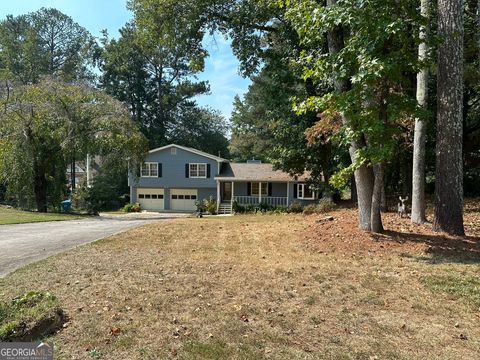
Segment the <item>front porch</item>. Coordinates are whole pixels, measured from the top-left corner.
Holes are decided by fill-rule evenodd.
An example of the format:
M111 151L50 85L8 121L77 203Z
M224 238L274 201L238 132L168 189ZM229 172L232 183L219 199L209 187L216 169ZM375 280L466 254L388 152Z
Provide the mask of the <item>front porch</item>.
M288 206L290 197L291 185L289 182L256 182L234 181L217 181L217 190L218 208L224 212L231 211L231 205L234 201L240 205L244 206L251 205L255 206L256 205L264 204L272 206Z

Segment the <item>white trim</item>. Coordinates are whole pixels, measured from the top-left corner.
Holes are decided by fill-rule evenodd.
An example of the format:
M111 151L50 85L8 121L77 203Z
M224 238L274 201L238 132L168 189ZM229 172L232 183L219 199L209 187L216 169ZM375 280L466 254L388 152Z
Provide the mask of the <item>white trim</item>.
M141 164L140 171L140 177L143 178L158 178L159 170L158 162L145 162ZM150 165L148 171L149 175L143 175L143 171L144 165L148 165L147 164L149 165L155 164L157 168L156 171L157 171L157 175L151 175L151 170Z
M303 200L312 200L316 199L316 193L309 188L309 191L310 189L312 193L312 197L304 197L305 187L308 185L305 183L298 183L297 186L297 198ZM300 187L302 187L302 190L300 191ZM300 196L300 192L302 193L302 196Z
M287 182L287 206L289 205L290 197L290 182Z
M152 153L160 151L167 149L171 147L175 147L195 154L209 158L215 160L219 162L227 162L229 161L220 157L209 154L195 149L182 146L174 144L170 144L168 145L150 150L148 153Z
M249 182L251 183L250 196L262 198L260 197L262 196L268 197L268 182L262 181L263 182L257 181L253 181L253 182ZM259 184L259 188L258 189L259 193L255 194L253 192L253 186L254 182L256 184ZM262 194L262 183L265 184L266 184L266 190L264 194Z
M208 167L207 163L188 163L189 173L189 178L207 178ZM197 166L197 170L196 171L198 175L200 173L200 169L199 167L200 165L204 165L205 169L205 176L201 176L197 175L198 176L192 176L191 174L192 168L191 170L191 165L195 165Z
M217 180L221 181L238 182L259 182L278 183L282 183L293 182L298 181L293 178L289 180L286 179L282 180L268 178L256 179L229 177L221 177L215 176L214 179ZM299 181L304 181L303 179Z

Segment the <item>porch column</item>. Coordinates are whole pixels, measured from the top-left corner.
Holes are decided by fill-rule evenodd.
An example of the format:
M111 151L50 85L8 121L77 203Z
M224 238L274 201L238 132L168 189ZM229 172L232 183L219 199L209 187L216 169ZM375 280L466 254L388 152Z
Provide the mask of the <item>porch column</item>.
M290 182L287 181L287 202L286 206L289 206L290 190Z
M221 181L217 180L217 212L218 212L220 205L221 200L220 193L220 182Z
M262 198L262 182L259 182L259 204L261 204Z
M232 196L231 201L233 204L234 199L235 201L234 196L234 183L232 180Z

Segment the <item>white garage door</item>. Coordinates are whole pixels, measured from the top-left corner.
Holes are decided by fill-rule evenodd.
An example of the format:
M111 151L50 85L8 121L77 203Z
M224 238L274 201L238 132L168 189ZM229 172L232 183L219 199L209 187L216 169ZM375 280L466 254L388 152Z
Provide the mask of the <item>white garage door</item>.
M172 210L195 211L196 207L195 203L197 200L197 189L171 189L171 199L170 206Z
M156 211L164 209L164 189L144 188L137 188L137 200L140 205L142 210L152 210Z

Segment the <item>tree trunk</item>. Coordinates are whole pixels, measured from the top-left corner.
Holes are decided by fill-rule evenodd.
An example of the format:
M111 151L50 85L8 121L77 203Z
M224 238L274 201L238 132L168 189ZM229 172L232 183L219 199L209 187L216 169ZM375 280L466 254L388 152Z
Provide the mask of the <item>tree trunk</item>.
M34 160L34 187L35 199L38 212L47 213L47 181L45 173L45 170L43 166L39 165L37 160Z
M351 184L351 200L356 203L358 200L357 191L356 189L355 176L353 175L350 182Z
M385 178L384 178L381 191L381 211L384 212L388 212L387 198L386 195L386 183ZM385 177L385 174L384 175Z
M364 230L371 231L371 210L373 186L373 172L371 168L364 164L354 172L358 203L358 207L359 227ZM337 27L330 31L327 36L329 53L331 54L335 54L342 50L344 46L343 31L341 27ZM355 163L358 150L365 147L365 141L362 139L357 141L353 140L352 139L349 151L352 163ZM350 90L350 85L349 80L335 79L334 83L335 91L340 92L344 92ZM349 121L345 115L346 114L341 114L342 121L344 125L349 124ZM327 6L332 6L336 4L336 0L327 0Z
M377 164L373 166L374 178L374 186L372 195L371 214L371 220L370 218L372 232L380 233L384 231L381 216L381 206L382 192L384 180L384 164Z
M462 144L463 66L463 0L438 0L438 32L443 42L439 45L438 54L438 72L437 95L438 99L437 112L436 161L435 196L435 218L433 227L435 231L443 231L456 235L464 235L463 216L463 177Z
M412 206L411 219L412 223L416 223L420 224L426 222L425 211L425 145L427 129L427 123L426 119L420 118L415 119L414 142L413 164L412 175ZM416 97L418 105L425 109L427 108L428 92L428 69L425 65L417 75L417 84ZM426 59L428 51L428 27L422 27L420 31L420 38L424 41L419 45L418 52L418 57L421 62ZM421 15L429 21L430 5L428 0L421 0Z

